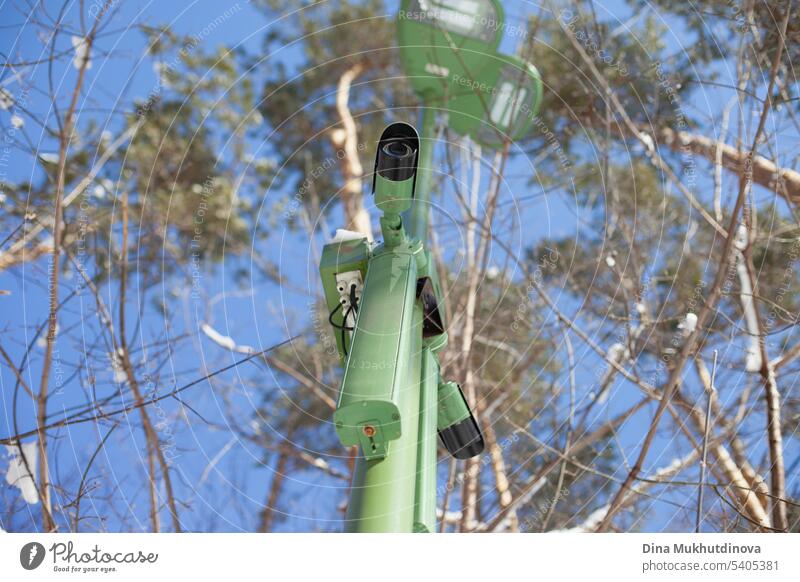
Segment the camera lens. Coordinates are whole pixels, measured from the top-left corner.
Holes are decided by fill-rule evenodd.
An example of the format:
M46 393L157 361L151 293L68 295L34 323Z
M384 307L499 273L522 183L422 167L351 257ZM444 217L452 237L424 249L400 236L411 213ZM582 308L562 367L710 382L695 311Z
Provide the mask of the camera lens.
M383 153L394 158L402 158L410 156L413 152L410 146L406 143L402 141L392 141L385 144L382 149Z
M414 178L417 170L417 158L419 150L419 139L415 129L406 123L398 122L390 125L383 131L379 140L375 162L375 177L394 182L401 182ZM409 198L413 198L414 182L411 182L411 194Z

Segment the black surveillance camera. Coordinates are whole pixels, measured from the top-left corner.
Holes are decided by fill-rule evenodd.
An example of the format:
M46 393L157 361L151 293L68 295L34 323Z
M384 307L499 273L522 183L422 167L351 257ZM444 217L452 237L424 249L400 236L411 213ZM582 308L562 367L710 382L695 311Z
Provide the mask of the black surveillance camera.
M373 181L373 192L376 197L376 205L386 213L398 214L409 209L415 193L417 166L419 154L419 138L415 129L407 123L398 122L390 125L384 130L379 140L376 154Z

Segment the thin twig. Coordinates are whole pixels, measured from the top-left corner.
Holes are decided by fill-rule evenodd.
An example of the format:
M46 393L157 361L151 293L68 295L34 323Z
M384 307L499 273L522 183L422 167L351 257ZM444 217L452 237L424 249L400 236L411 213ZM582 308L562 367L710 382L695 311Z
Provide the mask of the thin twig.
M714 349L710 388L705 392L707 399L707 405L705 419L705 427L702 445L701 467L700 480L698 488L698 497L696 515L695 532L700 533L702 514L703 498L707 467L707 461L708 443L713 394L715 387L715 380L717 368L718 351Z

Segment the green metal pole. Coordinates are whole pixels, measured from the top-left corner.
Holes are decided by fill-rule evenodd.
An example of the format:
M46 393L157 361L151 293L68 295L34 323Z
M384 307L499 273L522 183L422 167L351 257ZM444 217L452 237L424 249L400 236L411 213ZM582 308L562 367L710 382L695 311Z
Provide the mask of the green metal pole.
M420 137L420 149L414 202L408 215L407 230L410 237L416 238L426 244L427 237L430 200L430 188L432 169L432 162L435 139L435 110L424 104L422 112L422 127Z
M436 518L436 485L437 475L436 471L437 449L437 394L439 379L439 362L437 356L427 344L422 350L421 364L420 405L417 458L416 499L414 517L414 532L435 532Z
M408 382L400 389L396 399L401 421L401 437L389 443L387 457L375 460L365 460L361 455L357 458L350 500L347 513L345 531L359 533L371 533L392 532L407 533L412 532L415 512L415 488L417 472L417 451L420 405L418 380L421 374L422 328L422 308L414 301L412 328L410 334Z
M423 349L421 357L420 400L417 458L416 498L414 518L414 532L434 532L436 521L435 513L437 497L436 493L437 421L437 394L439 379L439 363L437 355L426 345ZM419 239L425 245L427 241L429 215L430 211L432 163L435 140L435 111L427 105L422 109L422 123L415 198L409 214L408 236Z

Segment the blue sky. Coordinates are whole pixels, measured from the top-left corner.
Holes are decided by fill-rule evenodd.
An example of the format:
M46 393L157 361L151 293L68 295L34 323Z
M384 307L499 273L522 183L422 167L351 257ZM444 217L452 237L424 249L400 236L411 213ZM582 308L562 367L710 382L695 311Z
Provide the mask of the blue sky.
M195 414L169 402L163 410L177 430L170 432L177 456L174 468L179 493L195 492L194 506L182 511L188 529L252 530L274 474L275 455L264 458L256 447L233 436L232 424L250 425L254 405L260 402L265 390L280 391L280 384L270 369L247 365L224 377L244 389L232 408L242 415L230 418L221 383L204 381L185 396L193 409L215 425L211 428L181 421L181 416ZM174 334L186 331L196 336L165 363L171 380L162 389L184 384L186 379L240 360L241 355L224 351L198 331L205 322L242 344L262 349L290 336L308 320L307 295L253 278L240 289L231 275L237 267L251 268L246 259L233 259L203 273L202 282L208 296L237 291L214 305L210 318L196 310L197 304L185 300ZM202 2L184 3L123 3L115 28L137 21L170 25L176 32L195 36L227 10L232 13L204 39L204 46L239 45L252 54L260 54L263 36L272 26L262 13L243 0L237 3ZM130 29L101 40L98 52L111 49L125 58L95 58L79 127L91 119L107 125L112 132L119 126L115 117L91 109L101 106L129 107L134 99L146 99L156 82L151 60L145 59L133 67L144 47L144 37L138 30ZM0 296L4 334L2 343L18 361L31 337L32 327L42 323L46 298L45 262L12 273L0 272L0 289L9 289L10 296ZM287 530L338 529L337 513L330 508L341 501L343 483L312 469L289 473L283 510L292 515L281 527ZM543 238L583 235L585 212L566 194L545 195L520 209L518 243L530 245ZM275 261L298 288L318 292L317 272L305 235L279 229L256 251ZM118 427L98 461L98 477L122 483L141 478L145 464L137 450L142 444L137 418ZM62 432L55 446L59 472L79 475L103 434L81 425ZM26 16L7 3L1 6L0 48L35 59L43 46L30 26L23 26ZM620 431L619 439L628 454L633 451L654 408L647 407ZM10 412L14 376L4 365L0 377L4 415L0 422L0 436L14 433ZM579 381L583 386L593 381L592 372L601 364L597 357L576 340ZM729 93L720 88L706 88L686 108L706 112L727 100ZM145 489L129 492L130 513L142 527L147 529ZM609 417L639 397L631 386L621 386L617 395L601 414ZM299 64L299 45L275 51L264 64L284 63L290 70ZM95 309L92 298L84 295L61 324L66 329ZM33 164L21 154L17 154L7 171L11 180L30 179ZM507 2L507 21L521 23L536 7L526 2ZM64 96L76 73L69 64L56 73L58 93ZM67 391L53 400L52 407L70 406L86 400L87 394ZM668 430L658 438L649 462L658 467L670 459L659 456L672 434ZM143 336L152 338L163 332L163 320L153 315L143 321ZM42 350L35 348L31 366L26 372L29 385L37 385ZM61 355L68 368L82 356L80 345L63 345ZM32 92L26 105L33 111L47 112L48 96ZM17 408L22 429L33 428L32 407L23 401ZM609 2L604 7L625 22L632 12L623 2ZM270 156L272 146L265 140L253 139L248 144L255 154ZM648 523L661 523L675 508L656 505ZM663 40L677 50L688 42L671 21L674 36ZM38 87L46 77L44 67L31 67L26 72ZM121 523L113 517L103 524L87 521L87 528L120 529ZM4 529L36 527L23 516L14 524L1 524ZM558 305L570 313L579 307L574 300L562 296ZM273 200L287 197L287 192L265 192L265 211ZM333 229L341 219L337 208L326 216ZM109 306L118 304L114 289L103 290ZM109 385L114 379L110 367L97 375ZM512 53L515 39L505 38L500 48ZM509 174L525 173L524 163L509 168ZM39 151L52 151L53 145L45 137ZM538 435L558 444L563 435ZM14 87L5 68L0 81ZM698 190L708 189L711 180L699 181ZM165 295L177 290L167 285L159 291ZM526 187L524 178L508 189ZM390 4L386 16L392 17L396 7ZM565 353L553 353L551 357L562 361ZM546 85L548 75L559 72L541 71ZM67 279L64 292L77 282ZM4 500L13 498L13 491L5 491ZM461 233L444 234L457 241ZM9 124L7 116L1 118L4 130ZM264 432L270 432L268 419L264 419ZM70 46L67 34L62 44ZM437 160L444 164L440 149Z

